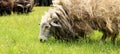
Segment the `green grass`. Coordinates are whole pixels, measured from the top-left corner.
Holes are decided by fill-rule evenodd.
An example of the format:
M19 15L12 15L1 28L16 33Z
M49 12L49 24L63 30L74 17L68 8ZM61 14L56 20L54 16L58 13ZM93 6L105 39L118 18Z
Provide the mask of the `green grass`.
M48 41L43 43L41 42L39 42L38 35L39 37L39 33L40 27L39 29L39 24L41 17L44 13L46 11L50 8L48 7L35 7L32 13L26 15L26 14L19 15L15 14L13 14L9 16L0 16L0 54L120 54L120 39L119 37L117 38L118 44L116 45L111 44L110 40L108 39L106 44L103 44L98 42L100 39L102 34L100 32L96 31L92 34L87 37L87 42L86 42L83 40L76 41L64 42L63 40L63 42L59 40L55 40L54 38L49 39Z

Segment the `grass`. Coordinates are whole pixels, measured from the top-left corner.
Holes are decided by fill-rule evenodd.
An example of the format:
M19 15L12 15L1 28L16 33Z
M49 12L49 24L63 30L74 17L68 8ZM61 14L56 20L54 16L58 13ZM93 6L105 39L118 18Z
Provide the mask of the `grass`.
M54 38L50 38L49 41L42 43L43 42L39 42L38 35L39 37L39 33L40 27L39 29L39 24L41 17L44 13L46 11L50 8L48 7L36 7L34 8L32 13L26 15L26 14L19 15L15 14L13 14L9 16L0 16L0 54L120 54L120 39L119 37L117 38L118 44L116 45L111 44L110 40L108 39L106 44L103 44L98 42L100 39L102 34L100 32L96 31L92 34L88 36L87 41L89 42L85 42L82 40L76 41L64 42L63 40L63 42L59 40L55 40Z

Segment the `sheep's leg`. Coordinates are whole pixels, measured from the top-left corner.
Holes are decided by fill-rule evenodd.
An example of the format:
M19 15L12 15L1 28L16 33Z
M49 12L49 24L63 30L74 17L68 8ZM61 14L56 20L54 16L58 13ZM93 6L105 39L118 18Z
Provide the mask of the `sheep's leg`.
M11 10L6 10L6 12L9 16L11 14Z
M108 34L104 33L101 39L103 43L104 41L104 44L107 37L107 35Z
M81 38L82 38L84 42L87 42L86 37L86 36L85 32L80 32L79 34Z
M115 35L111 37L111 42L114 44L116 44L115 40L116 42L116 38L118 34L115 34Z
M88 43L87 38L85 33L83 33L82 37L85 43L86 42L87 44L87 41Z

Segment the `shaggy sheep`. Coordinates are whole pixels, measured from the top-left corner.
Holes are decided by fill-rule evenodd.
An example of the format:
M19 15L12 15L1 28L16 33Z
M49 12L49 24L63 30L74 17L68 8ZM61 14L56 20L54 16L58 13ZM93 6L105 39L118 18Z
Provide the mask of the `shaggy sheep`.
M110 36L111 38L111 40L114 44L116 39L116 38L119 33L120 27L120 1L118 0L108 0L107 2L104 0L55 0L53 4L55 6L47 12L42 18L40 24L40 41L43 41L48 39L48 37L53 36L58 39L66 40L73 39L79 39L77 38L81 37L85 38L87 34L90 34L94 30L98 30L102 32L103 33L102 40L104 42L106 38Z
M14 5L13 12L22 13L28 13L32 11L34 4L34 0L15 0Z
M0 0L0 15L8 14L9 16L11 14L14 4L14 0Z

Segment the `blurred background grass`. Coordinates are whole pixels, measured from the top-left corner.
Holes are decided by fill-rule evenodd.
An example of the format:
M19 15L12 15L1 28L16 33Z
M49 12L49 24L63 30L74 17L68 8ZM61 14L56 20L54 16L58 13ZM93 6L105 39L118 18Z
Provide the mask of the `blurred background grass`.
M88 35L87 40L86 38L87 42L84 42L84 40L74 41L66 42L58 40L53 39L55 38L50 38L48 41L43 43L39 42L38 35L39 37L39 29L40 31L39 25L41 17L44 13L46 11L51 7L34 7L33 12L32 12L29 14L23 14L21 15L13 14L9 16L0 16L0 54L120 54L120 39L119 37L117 38L118 44L116 45L111 44L110 40L108 39L107 38L107 42L106 44L100 43L99 42L99 41L101 37L102 33L101 33L97 31L96 31L92 34Z

